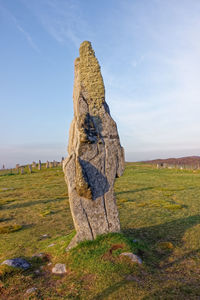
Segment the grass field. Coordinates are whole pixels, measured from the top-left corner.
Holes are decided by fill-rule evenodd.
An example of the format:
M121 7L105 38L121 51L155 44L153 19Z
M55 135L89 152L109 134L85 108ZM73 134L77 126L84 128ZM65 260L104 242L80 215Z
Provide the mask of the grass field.
M122 234L111 234L98 237L96 241L82 243L76 248L66 254L65 249L74 234L73 224L69 207L67 189L61 167L49 169L36 170L31 174L26 170L24 175L0 173L0 263L9 258L23 257L31 262L32 268L26 271L15 270L4 266L0 266L0 299L146 299L200 299L200 171L168 169L157 169L153 166L134 163L127 163L124 175L115 182L115 190L120 216ZM141 257L143 261L142 265L132 263L127 259L122 259L118 254L131 251ZM51 269L57 263L65 263L67 270L66 275L58 275L52 274ZM32 257L35 253L45 253L44 258ZM38 288L32 293L27 295L26 290L33 287Z

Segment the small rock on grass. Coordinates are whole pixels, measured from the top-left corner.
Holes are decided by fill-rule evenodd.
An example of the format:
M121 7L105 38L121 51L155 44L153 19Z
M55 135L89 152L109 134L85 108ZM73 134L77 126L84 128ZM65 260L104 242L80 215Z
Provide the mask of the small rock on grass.
M131 261L135 263L142 264L142 262L141 258L134 254L130 252L123 252L125 253L121 253L120 256L124 256L129 257Z
M50 235L49 234L45 234L41 236L40 236L39 240L40 238L40 240L48 238L50 238Z
M140 282L139 279L138 279L134 276L130 274L128 275L127 275L125 279L128 281L135 281L139 283Z
M32 256L33 257L37 257L42 258L46 255L43 253L37 253Z
M49 245L46 247L51 247L55 245L55 243L53 243Z
M59 263L55 265L52 270L52 273L57 274L62 274L66 273L66 265L65 264L61 264Z
M29 288L26 292L26 294L30 294L36 291L38 289L35 287L31 287L33 288Z
M27 269L31 267L30 263L24 259L22 258L16 258L12 259L9 259L4 261L2 264L3 265L5 264L9 266L14 267L25 269Z

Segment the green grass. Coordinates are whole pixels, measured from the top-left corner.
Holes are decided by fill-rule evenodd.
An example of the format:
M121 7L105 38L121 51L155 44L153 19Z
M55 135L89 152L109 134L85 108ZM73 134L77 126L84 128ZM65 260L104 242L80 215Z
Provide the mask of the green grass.
M111 234L100 236L94 241L85 241L66 254L65 249L75 234L69 206L67 188L61 168L43 169L39 172L36 168L31 175L26 167L24 175L3 171L0 175L0 233L0 262L6 259L17 257L24 257L32 264L32 268L24 272L0 265L0 298L5 299L199 299L200 295L200 190L200 172L191 170L159 169L149 165L131 163L127 163L124 175L115 182L115 191L119 210L122 233L118 234ZM144 264L140 265L132 263L125 257L119 255L123 252L133 252L142 258ZM51 273L51 269L57 263L66 263L67 274L60 276ZM30 295L26 295L26 290L32 286L38 289ZM45 253L43 258L31 257L36 253ZM20 226L18 231L10 230Z

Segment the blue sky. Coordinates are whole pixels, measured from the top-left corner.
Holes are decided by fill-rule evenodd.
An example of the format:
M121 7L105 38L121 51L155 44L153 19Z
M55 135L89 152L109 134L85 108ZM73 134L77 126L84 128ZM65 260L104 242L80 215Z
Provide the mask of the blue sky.
M125 149L126 159L130 161L152 159L152 158L191 155L200 155L200 83L200 0L194 0L81 0L0 0L0 108L0 165L12 166L18 163L27 163L37 159L46 160L59 159L67 154L68 131L73 115L72 93L73 89L73 68L74 60L77 56L80 43L85 40L91 41L97 57L100 63L106 89L106 100L110 107L111 113L118 126L121 142Z

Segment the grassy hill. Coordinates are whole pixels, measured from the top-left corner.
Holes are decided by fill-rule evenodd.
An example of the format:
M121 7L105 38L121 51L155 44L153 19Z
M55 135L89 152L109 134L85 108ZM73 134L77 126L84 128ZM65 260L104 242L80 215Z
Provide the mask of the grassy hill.
M183 165L192 166L196 167L200 165L200 156L190 156L186 157L174 158L161 159L157 159L143 162L145 163L152 164L156 164L165 163L173 165Z
M115 189L120 216L122 234L112 234L100 236L96 241L82 243L76 248L66 254L65 249L74 234L73 224L68 201L67 188L65 184L61 167L49 169L36 170L30 175L27 169L24 175L0 173L0 263L9 258L24 257L31 263L32 268L26 271L0 266L0 299L167 299L200 299L200 171L168 169L157 169L150 165L145 164L127 163L124 175L116 180ZM127 259L120 256L120 252L132 252L141 257L143 261L142 265L132 263ZM65 263L68 272L64 275L56 275L51 272L52 268L57 263ZM33 287L38 288L32 293L27 295L26 290ZM37 253L44 253L41 258L32 256Z

